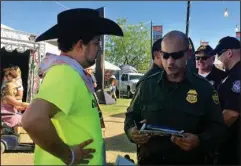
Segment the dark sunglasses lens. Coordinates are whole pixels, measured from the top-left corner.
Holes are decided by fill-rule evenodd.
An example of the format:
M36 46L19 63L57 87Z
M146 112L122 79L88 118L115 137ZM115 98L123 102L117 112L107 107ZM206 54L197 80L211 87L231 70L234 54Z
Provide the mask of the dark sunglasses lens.
M196 57L196 60L200 60L201 58L200 57Z
M204 61L208 59L208 57L196 57L196 60L204 60Z
M221 51L218 53L218 56L221 56L224 52L228 51L226 49Z
M168 53L164 53L163 56L164 59L169 59L170 55Z
M221 56L223 52L220 52L219 51L218 56Z
M164 59L169 59L169 57L171 57L175 60L182 58L184 56L184 52L178 52L176 53L164 53L163 56Z
M180 52L178 53L174 53L171 55L173 59L177 60L178 59L182 58L184 56L184 52Z

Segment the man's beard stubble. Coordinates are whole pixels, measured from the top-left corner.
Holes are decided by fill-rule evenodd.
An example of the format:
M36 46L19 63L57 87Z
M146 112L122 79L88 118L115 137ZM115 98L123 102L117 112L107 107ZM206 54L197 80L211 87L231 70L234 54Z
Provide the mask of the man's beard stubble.
M90 60L86 58L86 66L88 66L84 68L87 68L93 66L96 62L97 56L98 56L100 52L98 51L96 54L95 59L94 60Z

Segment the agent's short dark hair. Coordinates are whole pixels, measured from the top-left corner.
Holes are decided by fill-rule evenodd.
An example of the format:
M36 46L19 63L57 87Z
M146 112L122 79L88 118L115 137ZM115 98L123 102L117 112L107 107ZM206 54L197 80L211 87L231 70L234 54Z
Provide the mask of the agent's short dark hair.
M72 50L73 46L80 40L82 40L85 45L87 45L94 37L94 35L88 35L81 37L77 37L73 35L73 36L71 35L69 36L65 35L61 36L63 37L58 38L58 46L59 50L64 51L62 52L67 52Z
M162 38L161 38L157 40L156 40L152 46L152 58L154 61L155 56L154 58L154 52L157 51L161 51L161 44Z

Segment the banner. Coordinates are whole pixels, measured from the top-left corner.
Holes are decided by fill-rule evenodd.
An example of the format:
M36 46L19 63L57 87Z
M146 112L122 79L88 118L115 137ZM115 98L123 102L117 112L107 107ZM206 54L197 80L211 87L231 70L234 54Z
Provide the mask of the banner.
M238 32L236 32L236 37L240 42L240 31Z
M153 36L152 40L153 38L152 43L153 43L159 39L163 37L163 26L161 25L159 26L152 26L152 31L153 33L152 36L153 34L152 38Z
M209 42L205 41L200 41L200 45L205 45L203 46L209 45Z

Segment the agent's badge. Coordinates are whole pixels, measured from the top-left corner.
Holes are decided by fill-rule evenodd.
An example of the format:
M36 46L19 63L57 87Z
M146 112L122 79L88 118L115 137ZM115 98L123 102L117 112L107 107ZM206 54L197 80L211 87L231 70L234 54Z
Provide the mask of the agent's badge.
M197 96L199 95L197 94L196 90L192 89L188 91L186 99L188 102L192 104L197 102L198 100Z

